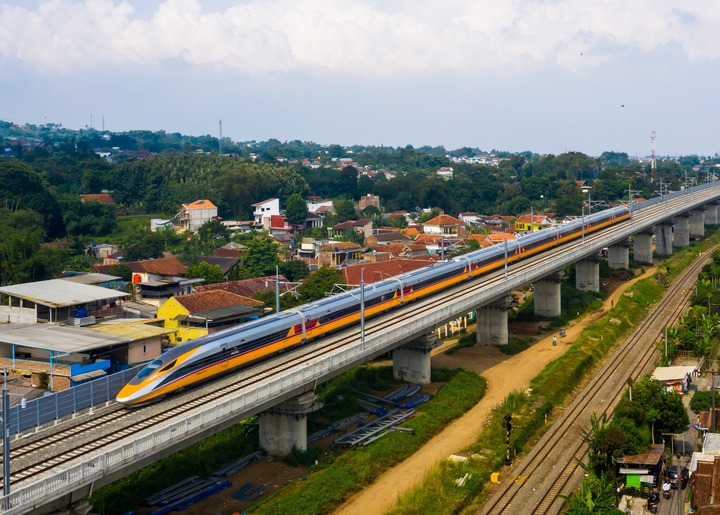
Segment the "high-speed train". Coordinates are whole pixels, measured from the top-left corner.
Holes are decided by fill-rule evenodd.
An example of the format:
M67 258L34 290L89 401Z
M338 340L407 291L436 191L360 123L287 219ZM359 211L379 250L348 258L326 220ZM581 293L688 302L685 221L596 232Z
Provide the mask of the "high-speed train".
M168 350L141 370L117 395L116 400L126 405L137 405L160 399L167 395L208 380L231 370L269 357L281 351L359 322L360 318L360 289L355 289L189 341ZM580 237L584 233L589 233L630 218L630 211L624 207L614 207L553 228L533 232L499 245L464 254L449 261L430 265L417 270L365 286L364 295L365 318L392 309L403 304L432 294L461 282L504 266L506 251L508 262L513 262Z

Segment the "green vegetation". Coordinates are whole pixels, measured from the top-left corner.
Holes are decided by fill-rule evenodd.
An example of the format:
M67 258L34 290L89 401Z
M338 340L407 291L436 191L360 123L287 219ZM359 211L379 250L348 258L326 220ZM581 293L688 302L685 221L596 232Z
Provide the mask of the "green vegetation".
M477 337L475 332L470 333L465 333L459 337L457 343L447 350L446 349L445 354L451 355L461 349L474 346L477 342ZM451 337L455 339L455 336Z
M447 513L483 501L483 491L491 473L502 468L505 457L505 431L502 418L507 412L512 414L513 431L510 443L512 456L521 453L541 436L546 416L552 418L555 408L562 405L577 386L605 357L616 343L628 334L662 296L665 287L654 277L639 281L629 288L606 317L586 328L565 354L549 364L532 382L529 395L517 392L510 394L493 413L477 441L467 449L473 453L470 459L461 463L445 461L433 468L423 483L412 489L400 498L398 505L391 513L395 514L432 513ZM687 421L682 416L670 396L661 396L670 405L654 406L648 403L649 412L637 415L637 400L628 406L627 411L639 416L644 432L635 443L650 441L652 429L657 435L661 423L674 430L687 426ZM679 251L662 264L669 281L692 262L698 250L703 251L718 242L720 234L716 233L711 237L690 248ZM593 492L602 497L604 490L586 485L584 493ZM460 489L453 481L466 475L471 476ZM666 421L659 420L658 414L669 417ZM607 440L598 437L598 442Z
M93 241L133 246L129 254L136 259L153 258L169 250L189 264L198 255L210 253L228 235L201 235L186 241L156 240L147 229L150 216L143 213L165 213L164 219L178 212L182 204L197 199L211 199L223 219L248 220L254 203L276 196L293 225L302 223L306 209L302 199L311 194L331 199L337 214L326 217L326 226L368 215L375 225L406 225L405 217L388 218L374 208L357 214L353 205L362 195L371 193L381 198L385 214L401 209L414 214L419 206L436 208L427 217L440 210L453 215L466 211L517 215L531 208L555 212L557 216L578 215L586 198L576 181L593 180L593 198L616 204L630 188L647 198L653 196L654 184L643 172L647 164L629 159L627 154L608 152L596 159L574 151L558 155L517 154L468 148L448 151L442 147L389 147L322 145L310 142L269 140L238 143L206 136L196 137L148 131L117 133L89 130L71 131L56 124L20 126L0 121L11 150L0 157L0 208L13 212L26 211L41 215L40 232L32 226L21 229L15 238L24 246L20 253L10 244L0 242L0 268L8 271L1 281L9 283L53 277L54 269L89 268L93 261L81 258L83 247ZM656 178L674 190L680 189L680 178L704 173L691 168L700 164L696 157L677 160L659 160ZM38 266L20 266L20 262L41 254L39 244L70 236L78 243L67 252L37 257ZM115 206L79 202L79 194L111 192ZM448 156L483 156L500 158L496 166L451 161ZM453 167L453 180L443 180L434 173L441 167ZM306 229L304 235L317 237L325 234L317 229ZM717 160L705 159L700 168L711 168ZM110 154L110 162L96 155L96 149ZM366 167L377 172L373 175L358 172ZM350 242L359 238L353 233L344 237ZM337 158L352 158L352 164L342 163ZM142 231L132 225L142 221ZM47 266L53 259L58 266ZM138 215L136 219L119 215Z
M409 456L454 419L460 416L478 402L485 392L486 382L475 374L463 370L451 372L442 372L443 379L449 376L449 381L440 390L433 400L418 407L416 416L403 425L413 429L413 434L394 432L366 447L348 450L341 455L331 464L321 467L304 482L291 485L253 508L253 512L266 513L320 514L330 512L352 494L370 483L385 470ZM438 379L433 371L433 382Z

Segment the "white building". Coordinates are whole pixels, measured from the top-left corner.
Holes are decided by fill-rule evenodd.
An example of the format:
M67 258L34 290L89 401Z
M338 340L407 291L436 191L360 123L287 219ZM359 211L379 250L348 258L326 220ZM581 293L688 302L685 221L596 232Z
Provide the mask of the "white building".
M279 199L275 198L270 199L251 205L255 208L253 213L256 224L261 225L267 229L270 227L270 217L280 215L280 208Z

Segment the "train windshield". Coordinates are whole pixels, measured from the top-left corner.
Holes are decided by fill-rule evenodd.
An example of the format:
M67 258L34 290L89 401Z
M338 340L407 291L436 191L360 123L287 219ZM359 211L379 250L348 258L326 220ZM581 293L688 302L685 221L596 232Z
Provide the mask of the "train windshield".
M161 359L156 359L149 364L138 373L137 378L144 378L150 375L156 371L163 363Z

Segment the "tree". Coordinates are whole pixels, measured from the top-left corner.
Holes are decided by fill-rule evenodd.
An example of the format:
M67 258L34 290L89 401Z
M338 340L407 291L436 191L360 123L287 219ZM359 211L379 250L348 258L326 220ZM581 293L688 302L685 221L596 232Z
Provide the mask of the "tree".
M307 203L300 194L293 194L288 197L286 204L285 215L288 222L294 227L300 226L304 224L308 213Z
M292 260L284 262L280 266L280 272L291 282L297 282L307 277L310 273L309 267L305 261L299 260Z
M112 206L100 203L96 201L84 202L78 197L74 195L65 195L61 197L60 202L63 212L67 234L75 236L103 236L109 234L116 226L116 219L114 209Z
M0 162L0 207L4 207L12 211L16 211L20 209L35 211L43 216L43 225L47 236L52 237L62 236L65 230L60 206L54 195L50 191L48 185L39 174L26 164L13 160Z
M227 243L230 241L230 234L227 228L216 217L203 223L198 229L197 234L201 242L209 249L214 249Z
M673 392L664 392L661 383L646 375L633 384L633 402L642 408L646 414L645 418L648 420L649 428L653 433L653 441L657 440L657 436L661 433L680 433L686 431L689 426L689 419L680 395ZM651 416L646 416L650 412Z
M188 266L186 272L186 278L204 278L204 284L209 284L224 282L224 275L221 267L216 264L211 264L204 261L199 261Z
M340 284L344 282L344 278L341 271L327 266L323 266L317 271L308 277L298 288L298 290L304 303L310 302L324 298L328 293L332 291L334 284Z
M280 263L278 255L279 247L272 239L262 236L260 236L246 243L247 249L244 255L242 266L240 270L240 277L244 279L256 277L263 277L275 274L276 268Z
M148 229L139 229L129 236L127 241L123 248L126 261L136 261L146 259L152 259L162 257L165 246L165 241L161 231L153 232Z
M111 266L110 273L112 275L120 277L123 281L130 282L132 278L132 272L131 268L127 265L123 263L119 263Z
M568 507L566 513L573 515L600 514L612 513L615 509L615 495L613 482L611 474L606 473L598 475L585 464L581 462L579 464L586 472L585 476L582 481L580 490L570 496L561 495L567 503Z
M342 222L350 220L357 220L357 215L355 211L353 202L351 200L343 198L333 200L333 206L337 215L338 222Z

